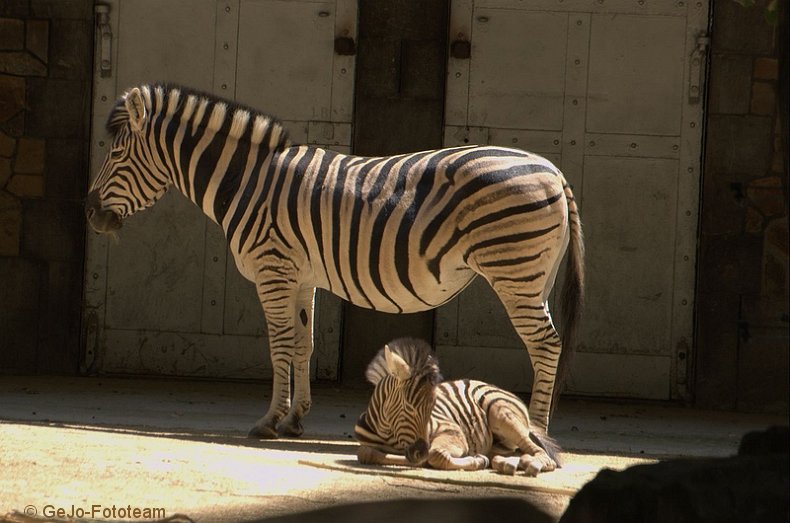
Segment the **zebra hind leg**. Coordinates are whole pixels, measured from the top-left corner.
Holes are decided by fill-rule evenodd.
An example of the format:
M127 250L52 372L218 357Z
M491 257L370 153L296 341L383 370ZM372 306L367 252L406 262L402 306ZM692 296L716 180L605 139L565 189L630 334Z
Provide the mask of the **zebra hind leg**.
M527 412L520 409L510 401L505 399L494 402L489 408L489 426L496 439L502 443L498 444L507 449L518 449L520 456L508 454L495 456L492 462L492 467L498 472L511 475L515 474L517 470L524 470L528 476L535 476L539 473L551 471L557 467L556 461L550 457L546 450L536 443L536 435L544 433L538 429L535 434L531 433L530 422ZM554 442L548 438L538 437L537 441L543 445L547 445L558 452L559 448L554 449Z
M533 370L533 385L529 405L530 423L547 432L552 406L552 399L555 385L557 369L562 348L560 338L554 325L547 304L539 298L520 296L504 296L498 292L504 304L512 324L528 351Z
M479 454L469 456L469 447L467 441L459 427L452 429L446 429L433 437L428 454L428 464L433 468L444 470L461 470L472 471L484 469L490 467L490 461L487 456Z

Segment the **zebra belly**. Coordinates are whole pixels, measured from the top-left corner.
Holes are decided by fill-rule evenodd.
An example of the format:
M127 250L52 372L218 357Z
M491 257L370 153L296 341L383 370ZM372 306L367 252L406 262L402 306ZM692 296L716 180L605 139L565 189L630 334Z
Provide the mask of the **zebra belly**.
M412 281L412 290L402 286L395 286L385 287L383 292L376 286L360 289L339 288L331 286L326 282L318 283L316 286L326 289L342 299L360 307L387 313L413 313L431 310L444 304L456 296L472 282L476 275L471 269L465 267L456 269L450 277L443 278L439 282L426 272L426 276Z

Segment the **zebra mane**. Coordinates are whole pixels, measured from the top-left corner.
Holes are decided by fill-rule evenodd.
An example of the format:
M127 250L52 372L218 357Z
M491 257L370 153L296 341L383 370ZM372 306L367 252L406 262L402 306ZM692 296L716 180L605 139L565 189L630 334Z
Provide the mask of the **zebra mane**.
M165 112L176 115L191 105L190 111L203 102L207 103L203 114L211 116L207 118L201 118L199 127L212 127L215 131L227 126L230 133L239 136L244 132L248 123L254 126L259 126L258 133L252 132L253 136L267 134L265 131L270 131L269 150L281 150L291 145L287 130L277 118L245 105L198 90L172 83L156 83L138 86L144 97L147 108L152 116ZM125 104L128 91L117 99L108 117L106 129L111 136L115 137L130 119ZM214 119L215 114L220 115L221 119Z
M443 381L436 357L435 357L429 344L423 340L412 338L400 338L386 344L389 350L402 358L409 366L411 370L411 377L427 377L434 385ZM375 386L385 377L389 375L385 354L385 349L381 347L368 366L365 372L366 379Z

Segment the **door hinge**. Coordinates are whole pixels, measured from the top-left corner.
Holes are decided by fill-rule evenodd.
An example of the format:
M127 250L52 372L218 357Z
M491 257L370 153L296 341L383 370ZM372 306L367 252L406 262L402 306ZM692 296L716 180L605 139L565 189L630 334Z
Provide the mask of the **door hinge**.
M110 15L109 17L110 6L106 4L95 4L94 9L96 17L96 24L99 60L99 72L101 77L109 77L112 73L112 29L110 23Z
M701 96L701 86L703 82L703 65L706 57L707 49L710 43L710 38L708 34L703 32L696 38L696 45L691 55L690 60L689 79L688 102L691 104L699 103Z

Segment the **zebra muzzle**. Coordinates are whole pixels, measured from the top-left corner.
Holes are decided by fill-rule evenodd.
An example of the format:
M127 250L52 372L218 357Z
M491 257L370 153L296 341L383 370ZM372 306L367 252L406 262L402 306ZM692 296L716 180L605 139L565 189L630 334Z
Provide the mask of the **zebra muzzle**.
M89 223L94 230L99 233L106 233L120 229L122 225L120 216L112 211L102 209L100 200L98 190L93 190L88 195L86 199L85 208L86 217Z
M406 456L409 462L415 465L422 465L428 460L429 446L425 439L419 438L406 449Z

